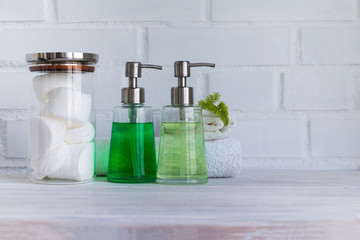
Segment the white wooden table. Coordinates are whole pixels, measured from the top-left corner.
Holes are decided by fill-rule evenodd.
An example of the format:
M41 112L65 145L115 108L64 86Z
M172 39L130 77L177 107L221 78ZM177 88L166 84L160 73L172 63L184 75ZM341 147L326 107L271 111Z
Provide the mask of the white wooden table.
M47 239L167 239L290 239L360 239L360 172L276 171L261 171L245 171L238 179L211 179L207 185L183 186L173 186L153 184L119 184L109 183L101 178L90 184L50 186L29 183L25 178L15 177L0 177L0 240L34 239L38 240Z

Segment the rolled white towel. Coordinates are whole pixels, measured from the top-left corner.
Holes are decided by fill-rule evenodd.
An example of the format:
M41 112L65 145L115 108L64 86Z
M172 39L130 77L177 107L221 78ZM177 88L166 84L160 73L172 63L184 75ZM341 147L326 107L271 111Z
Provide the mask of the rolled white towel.
M230 136L229 135L236 125L236 120L230 114L229 118L229 122L228 126L225 126L223 122L221 120L216 114L203 110L204 135L206 141L207 140L211 140L222 139L228 136Z
M63 143L66 131L66 125L62 122L52 118L44 117L33 117L30 121L30 152L31 158L40 159L46 152L51 151L55 149Z
M72 88L81 91L81 74L71 73L73 74L63 73L59 73L53 72L35 76L33 79L33 89L35 93L38 100L43 103L49 98L48 93L55 88L62 87Z
M94 174L94 142L89 142L91 143L87 143L68 145L69 151L70 156L65 163L59 170L52 174L46 175L50 178L65 179L79 181L83 181L88 180L92 178Z
M77 127L82 126L88 121L90 116L92 103L92 99L91 95L82 93L70 88L60 87L54 89L50 91L49 95L49 99L45 106L45 111L52 116L60 119L66 123L69 128L73 128Z
M208 177L214 178L233 177L240 173L242 164L242 156L241 145L239 140L235 138L224 138L224 139L209 141L205 141L206 157L207 161Z
M44 178L46 176L53 174L61 168L68 160L70 156L69 153L69 148L64 142L54 150L47 151L41 158L32 158L30 163L31 167L34 171L33 175L36 179L40 180Z
M95 136L95 130L93 126L90 122L86 122L84 126L67 130L65 136L65 142L69 144L85 143L93 140Z

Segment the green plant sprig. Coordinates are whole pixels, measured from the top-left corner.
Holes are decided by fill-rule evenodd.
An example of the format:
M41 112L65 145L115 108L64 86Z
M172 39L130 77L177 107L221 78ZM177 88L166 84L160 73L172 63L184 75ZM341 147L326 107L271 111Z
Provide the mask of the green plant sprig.
M202 100L198 101L198 106L199 104L202 108L203 109L211 112L219 116L220 120L221 119L225 126L228 126L229 122L229 118L228 107L223 101L219 101L221 96L219 92L214 92L214 93L205 98L205 100ZM216 106L217 102L219 102L218 105L217 104Z

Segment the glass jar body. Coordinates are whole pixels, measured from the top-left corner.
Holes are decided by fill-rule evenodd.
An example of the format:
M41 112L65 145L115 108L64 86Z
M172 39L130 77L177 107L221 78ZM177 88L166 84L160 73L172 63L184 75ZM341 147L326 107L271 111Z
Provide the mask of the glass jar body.
M42 64L41 68L30 66L33 76L31 82L29 98L29 152L27 174L30 180L37 183L52 184L68 184L85 183L92 180L94 173L95 151L95 116L93 104L93 93L94 79L92 71L84 71L80 65L73 65L59 64L54 66L53 64L46 65Z
M202 184L208 182L207 172L206 157L204 139L204 134L202 116L202 111L200 106L169 105L163 107L162 116L162 120L159 151L158 162L157 182L165 184Z

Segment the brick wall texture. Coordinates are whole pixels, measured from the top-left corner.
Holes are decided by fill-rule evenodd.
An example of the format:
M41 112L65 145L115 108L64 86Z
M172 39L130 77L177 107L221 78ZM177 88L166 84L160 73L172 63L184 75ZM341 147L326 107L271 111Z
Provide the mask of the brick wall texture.
M354 0L147 0L0 0L0 175L24 173L27 160L27 95L30 78L24 59L24 53L43 51L84 51L100 53L100 62L96 73L95 98L98 138L110 138L111 108L120 104L120 89L128 84L124 74L124 63L129 60L164 65L164 71L145 71L139 85L145 86L147 104L154 107L155 120L159 122L162 106L170 103L170 88L177 83L173 75L173 61L184 60L216 63L216 69L194 69L188 84L194 87L196 101L215 91L219 91L239 124L233 134L242 141L244 168L306 169L359 169L360 162L360 1Z

